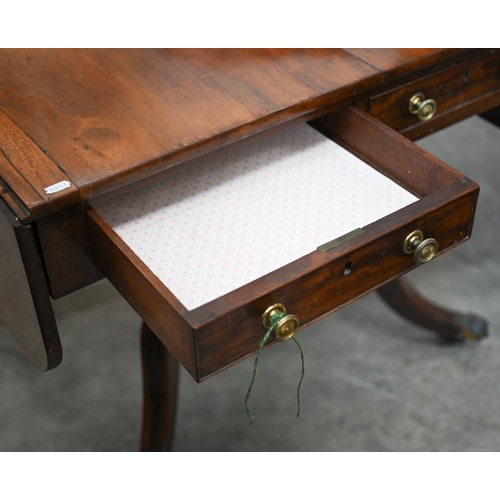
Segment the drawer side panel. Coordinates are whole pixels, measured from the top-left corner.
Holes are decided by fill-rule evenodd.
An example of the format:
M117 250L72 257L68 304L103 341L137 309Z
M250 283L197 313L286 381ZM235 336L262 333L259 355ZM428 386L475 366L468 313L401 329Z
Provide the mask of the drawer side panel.
M123 242L97 213L92 208L88 213L89 231L92 251L96 265L135 310L175 357L188 371L196 379L195 354L191 330L182 317L183 307L170 293L165 287Z

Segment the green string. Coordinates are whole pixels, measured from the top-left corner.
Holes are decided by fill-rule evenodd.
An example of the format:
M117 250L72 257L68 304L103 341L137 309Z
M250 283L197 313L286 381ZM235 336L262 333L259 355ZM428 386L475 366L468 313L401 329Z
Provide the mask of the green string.
M252 378L244 402L246 413L250 423L250 427L254 427L254 423L248 403L249 398L255 381L258 364L263 348L270 336L277 322L285 316L285 313L277 312L271 318L272 324L264 336L259 346L254 366ZM300 390L305 374L304 353L298 341L293 336L292 338L299 348L301 356L302 368L302 372L297 391L297 401L298 411L296 417L298 418L300 414Z
M292 340L295 342L298 347L300 351L301 356L302 370L301 377L298 385L297 392L297 405L298 409L296 417L299 419L301 406L300 405L300 391L302 383L304 378L305 372L304 357L304 353L301 346L295 337L292 337Z

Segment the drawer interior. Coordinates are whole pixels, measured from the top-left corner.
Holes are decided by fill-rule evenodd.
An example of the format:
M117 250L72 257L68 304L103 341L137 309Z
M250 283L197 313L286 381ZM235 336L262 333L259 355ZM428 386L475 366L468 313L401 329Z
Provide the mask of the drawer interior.
M87 216L93 257L97 266L196 380L202 380L254 353L265 332L261 322L262 314L271 304L282 303L298 317L302 328L414 268L416 260L402 250L406 236L416 230L439 241L439 254L470 238L479 186L359 109L350 108L306 124L291 127L244 146L207 155L205 162L108 201L94 201Z
M304 123L284 130L260 141L215 157L202 164L122 196L94 205L100 216L188 310L193 310L312 252L325 243L372 223L418 200L416 196L310 126Z

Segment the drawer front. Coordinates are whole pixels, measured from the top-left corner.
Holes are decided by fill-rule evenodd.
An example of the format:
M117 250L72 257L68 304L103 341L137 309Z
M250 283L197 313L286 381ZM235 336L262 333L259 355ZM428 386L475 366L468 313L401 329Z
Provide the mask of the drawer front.
M460 193L458 200L446 206L435 208L424 215L415 217L411 210L403 210L396 217L390 217L383 223L376 223L371 227L364 227L365 233L331 250L329 255L311 254L298 263L294 264L239 291L239 305L234 311L218 310L215 306L211 312L215 318L199 328L196 337L201 380L238 360L255 350L265 332L261 324L262 313L272 304L283 303L289 312L297 316L302 328L354 301L389 281L404 274L417 266L412 256L405 255L402 249L405 237L417 228L421 228L425 235L435 235L443 252L466 240L470 234L471 218L471 207L476 203L476 193ZM456 196L465 186L457 186ZM450 227L451 218L455 219Z
M341 239L338 244L325 251L315 250L222 296L188 311L181 302L129 247L99 213L99 207L88 210L88 219L93 255L97 265L195 379L200 381L254 353L265 333L261 320L263 312L274 303L283 303L289 313L296 315L302 328L417 266L414 256L403 252L403 245L407 236L418 228L426 237L438 240L439 255L470 237L478 190L475 184L360 110L349 109L339 113L324 117L313 124L316 128L419 197L418 201L363 227L354 237ZM277 243L270 251L280 251Z
M403 133L409 129L421 126L430 130L433 122L443 120L443 116L470 104L470 115L481 112L495 105L500 98L496 95L500 89L500 53L496 51L487 54L471 61L465 62L421 79L391 90L370 99L369 108L372 115L390 127ZM410 100L418 93L423 94L425 100L434 100L436 107L435 116L427 121L410 112ZM483 109L482 101L494 103ZM450 123L444 123L440 126L445 126Z

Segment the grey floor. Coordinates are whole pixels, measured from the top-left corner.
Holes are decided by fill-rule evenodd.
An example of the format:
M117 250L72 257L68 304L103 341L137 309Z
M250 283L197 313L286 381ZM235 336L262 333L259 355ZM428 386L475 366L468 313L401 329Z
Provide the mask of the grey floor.
M251 405L258 413L255 427L249 429L242 402L252 374L253 358L198 385L183 371L181 376L180 397L174 451L500 451L500 301L499 225L500 210L500 130L476 117L420 141L420 145L479 183L482 187L473 240L408 275L422 293L446 306L481 314L490 321L490 337L479 344L444 346L431 334L403 320L386 308L376 293L368 296L297 334L305 352L307 372L302 391L302 416L295 419L295 393L300 374L300 357L293 342L277 345L263 353ZM54 303L64 350L63 365L49 373L39 373L22 358L6 330L0 325L0 451L137 451L141 416L141 387L138 336L141 321L109 283L103 281Z

